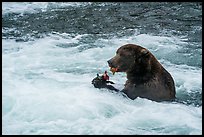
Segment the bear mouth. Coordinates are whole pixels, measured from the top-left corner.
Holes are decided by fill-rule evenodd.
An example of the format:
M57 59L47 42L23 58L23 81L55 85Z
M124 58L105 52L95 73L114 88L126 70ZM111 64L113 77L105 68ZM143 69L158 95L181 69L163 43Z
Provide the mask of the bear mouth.
M118 72L119 69L114 67L110 67L110 70L114 76L115 72Z

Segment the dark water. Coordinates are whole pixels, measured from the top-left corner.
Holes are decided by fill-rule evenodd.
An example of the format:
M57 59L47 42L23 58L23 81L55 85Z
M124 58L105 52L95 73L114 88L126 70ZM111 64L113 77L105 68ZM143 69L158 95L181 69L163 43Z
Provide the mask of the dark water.
M202 32L202 3L192 3L188 2L184 3L174 2L176 3L166 2L163 3L159 2L146 2L142 3L138 2L108 3L98 3L91 3L85 6L69 7L57 8L53 8L51 4L47 8L46 12L32 13L23 13L23 15L19 13L12 13L4 14L2 20L2 27L6 29L7 28L16 28L16 32L13 33L3 32L3 38L21 38L29 35L37 37L42 34L46 34L52 32L66 33L91 34L97 34L116 35L123 36L127 34L131 35L131 29L138 29L142 33L150 33L158 35L168 35L184 36L188 37L190 42L201 42Z

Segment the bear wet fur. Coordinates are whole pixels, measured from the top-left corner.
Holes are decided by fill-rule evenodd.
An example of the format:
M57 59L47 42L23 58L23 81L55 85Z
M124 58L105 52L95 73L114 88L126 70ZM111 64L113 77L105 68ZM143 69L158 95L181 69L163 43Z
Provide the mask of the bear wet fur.
M175 93L176 95L174 81L172 77L168 71L162 66L150 51L145 48L142 47L134 44L127 44L122 46L117 50L116 54L112 59L108 60L109 67L113 68L117 68L117 72L126 72L127 74L127 81L126 81L124 89L122 90L130 99L134 99L138 97L145 98L155 101L169 101L175 99Z

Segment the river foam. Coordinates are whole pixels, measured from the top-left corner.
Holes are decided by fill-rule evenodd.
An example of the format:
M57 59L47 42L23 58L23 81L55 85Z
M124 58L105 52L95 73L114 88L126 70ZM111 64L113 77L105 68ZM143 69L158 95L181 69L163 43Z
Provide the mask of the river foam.
M188 93L202 93L202 79L201 77L202 69L186 65L178 65L170 61L166 55L173 53L181 49L184 42L178 38L155 36L144 34L135 35L130 37L124 37L120 38L114 37L107 39L102 38L95 41L91 47L82 41L91 41L92 36L88 34L71 36L70 34L60 34L52 33L45 37L34 41L24 42L17 42L14 40L7 40L3 39L3 60L2 68L3 86L3 106L2 113L3 125L2 134L202 134L202 105L195 106L191 101L189 104L174 102L163 102L159 103L145 99L139 98L132 100L125 98L119 93L113 93L105 89L95 89L91 84L91 80L95 77L96 73L103 73L104 70L108 70L107 60L113 56L117 48L126 43L137 43L149 49L157 55L164 54L158 59L172 75L176 83L176 89L179 98ZM117 88L122 89L126 79L126 75L122 73L118 73L113 76L109 71L111 81L114 81ZM148 39L144 45L141 41ZM163 53L164 48L167 52Z

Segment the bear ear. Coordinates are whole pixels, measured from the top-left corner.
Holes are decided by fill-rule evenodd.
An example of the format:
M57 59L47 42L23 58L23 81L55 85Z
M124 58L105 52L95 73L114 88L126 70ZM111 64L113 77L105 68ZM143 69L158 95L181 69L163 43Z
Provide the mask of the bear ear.
M148 57L149 55L149 51L145 49L142 49L141 52L141 57Z

